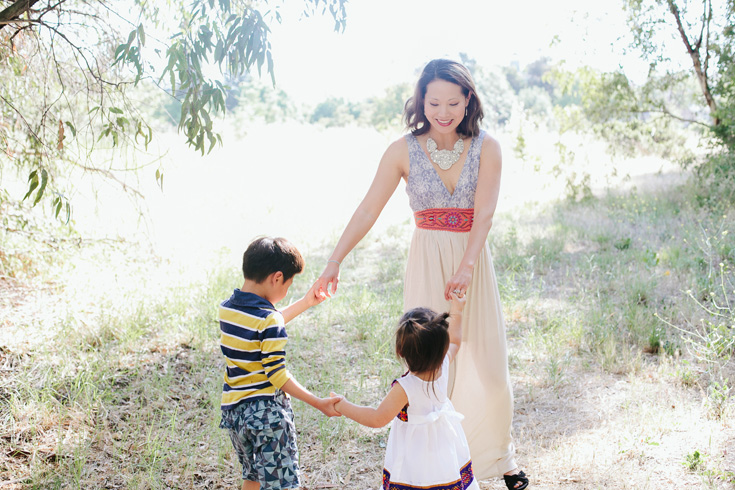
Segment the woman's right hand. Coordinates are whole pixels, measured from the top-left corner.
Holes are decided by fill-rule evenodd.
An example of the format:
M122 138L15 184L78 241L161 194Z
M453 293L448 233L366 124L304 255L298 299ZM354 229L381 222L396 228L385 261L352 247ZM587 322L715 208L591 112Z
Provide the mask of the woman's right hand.
M330 261L312 287L314 294L318 296L324 294L329 297L336 293L339 280L339 264L333 261Z

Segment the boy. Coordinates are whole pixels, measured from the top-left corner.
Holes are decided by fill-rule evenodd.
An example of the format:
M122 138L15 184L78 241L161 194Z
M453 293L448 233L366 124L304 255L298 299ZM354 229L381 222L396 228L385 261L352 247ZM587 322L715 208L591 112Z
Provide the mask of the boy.
M302 298L280 312L273 305L286 297L295 275L302 272L305 263L298 250L286 239L265 237L253 240L243 255L243 267L244 283L241 289L235 289L234 294L220 305L221 348L226 364L221 406L222 414L221 428L227 429L243 469L243 490L274 490L300 488L296 435L289 395L307 403L331 417L340 415L333 406L340 398L318 398L299 384L285 368L286 323L310 307L322 302L326 298L310 291Z

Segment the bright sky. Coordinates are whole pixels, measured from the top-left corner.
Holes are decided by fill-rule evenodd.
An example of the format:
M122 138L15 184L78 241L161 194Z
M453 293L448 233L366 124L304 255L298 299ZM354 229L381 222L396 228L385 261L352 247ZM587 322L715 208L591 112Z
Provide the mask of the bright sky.
M611 71L617 67L628 41L617 39L628 32L621 1L614 0L607 2L583 0L523 0L516 2L487 0L350 0L347 6L347 26L344 33L333 32L334 22L329 14L302 19L298 10L284 10L283 24L273 24L272 44L278 85L298 101L316 103L331 95L356 100L382 93L385 87L402 82L414 83L418 69L431 59L439 57L459 58L458 53L464 52L484 66L503 66L517 60L521 67L543 56L550 56L554 61L565 60L572 68L584 64ZM291 8L303 6L301 1L290 2Z

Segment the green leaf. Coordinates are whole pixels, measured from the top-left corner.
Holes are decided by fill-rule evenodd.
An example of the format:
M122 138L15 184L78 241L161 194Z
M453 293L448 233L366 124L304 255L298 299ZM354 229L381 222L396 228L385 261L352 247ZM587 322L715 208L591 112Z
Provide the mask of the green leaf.
M65 124L70 130L72 133L72 137L73 139L76 135L76 129L74 125L71 122L67 121L66 120Z
M129 48L129 44L120 44L117 48L115 52L114 57L116 60L116 62L121 60L123 56L121 56L124 51Z
M123 111L120 109L116 107L110 107L108 110L113 113L119 114L123 114Z
M138 27L137 32L141 45L145 46L145 34L143 24L140 24Z
M48 180L48 174L46 169L41 169L41 183L38 189L35 200L34 199L33 206L35 206L40 201L44 193Z
M22 200L24 201L32 194L34 190L38 187L39 183L36 170L34 170L29 176L29 183L30 181L29 189L25 195Z

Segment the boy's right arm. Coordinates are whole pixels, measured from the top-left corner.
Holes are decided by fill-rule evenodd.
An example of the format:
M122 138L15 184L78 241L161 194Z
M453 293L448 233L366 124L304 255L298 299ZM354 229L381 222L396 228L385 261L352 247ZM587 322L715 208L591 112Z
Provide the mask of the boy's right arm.
M378 428L382 427L389 423L401 410L409 402L405 391L399 383L395 383L389 392L377 408L362 406L351 403L343 397L330 392L331 397L339 396L339 400L336 404L335 407L339 413L367 427Z
M291 377L280 389L291 396L304 402L319 410L329 417L340 416L340 413L335 408L335 404L341 399L337 397L325 398L320 398L316 396Z
M284 319L284 323L289 323L294 318L308 309L323 302L328 296L324 293L318 294L314 293L313 287L301 298L281 311Z

